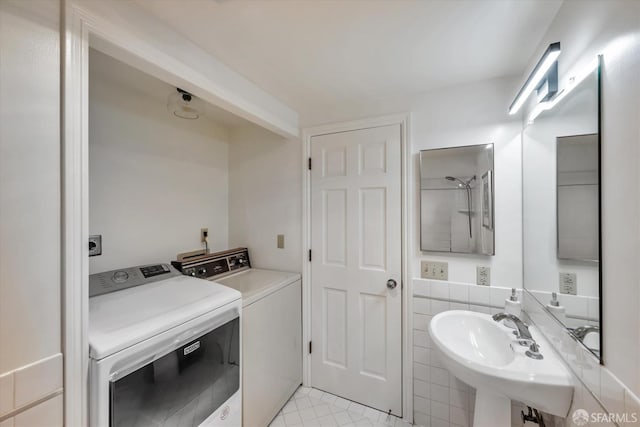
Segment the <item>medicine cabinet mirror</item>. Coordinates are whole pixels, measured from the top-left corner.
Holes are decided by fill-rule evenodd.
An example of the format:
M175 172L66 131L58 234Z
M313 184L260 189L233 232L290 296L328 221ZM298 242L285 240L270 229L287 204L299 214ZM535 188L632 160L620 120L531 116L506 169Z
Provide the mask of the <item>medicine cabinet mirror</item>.
M599 65L583 80L575 85L552 109L544 111L531 123L526 125L523 132L523 251L524 285L530 294L596 356L600 357L601 340L600 329L601 298L600 169L600 83Z
M494 175L493 144L426 150L420 151L420 207L421 251L494 255Z

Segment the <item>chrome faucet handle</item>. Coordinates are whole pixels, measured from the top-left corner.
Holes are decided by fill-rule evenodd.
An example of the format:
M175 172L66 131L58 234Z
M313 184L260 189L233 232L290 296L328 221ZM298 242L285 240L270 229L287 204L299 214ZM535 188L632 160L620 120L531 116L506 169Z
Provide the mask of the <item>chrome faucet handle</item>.
M543 359L543 355L539 352L539 347L537 343L533 342L525 353L525 355L533 359L539 360Z
M517 340L520 345L523 346L530 346L528 347L534 346L538 346L535 340L531 338L518 338Z

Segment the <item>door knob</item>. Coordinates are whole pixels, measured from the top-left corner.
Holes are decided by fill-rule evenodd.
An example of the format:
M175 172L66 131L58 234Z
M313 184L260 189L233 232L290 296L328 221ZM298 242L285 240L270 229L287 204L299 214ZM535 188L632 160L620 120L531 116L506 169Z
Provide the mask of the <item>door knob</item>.
M397 282L393 279L389 279L386 284L389 289L395 289L397 286Z

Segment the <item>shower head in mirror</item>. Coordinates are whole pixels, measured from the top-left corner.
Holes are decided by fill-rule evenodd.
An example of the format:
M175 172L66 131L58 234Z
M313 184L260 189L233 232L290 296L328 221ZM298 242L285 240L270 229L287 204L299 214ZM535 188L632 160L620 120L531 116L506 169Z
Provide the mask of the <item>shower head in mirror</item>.
M450 181L458 181L459 183L458 185L461 187L465 186L464 185L464 181L463 181L456 177L450 176L446 176L445 178Z
M476 175L473 175L469 180L465 182L465 181L459 178L451 176L446 176L445 178L450 181L457 181L460 183L459 186L464 187L469 187L470 183L476 179Z
M470 240L473 236L472 231L472 218L471 220L472 212L472 201L471 188L470 183L476 179L476 175L473 175L469 180L465 181L457 177L449 176L445 176L446 179L450 181L459 181L458 188L466 190L467 198L467 212L469 228L469 236Z

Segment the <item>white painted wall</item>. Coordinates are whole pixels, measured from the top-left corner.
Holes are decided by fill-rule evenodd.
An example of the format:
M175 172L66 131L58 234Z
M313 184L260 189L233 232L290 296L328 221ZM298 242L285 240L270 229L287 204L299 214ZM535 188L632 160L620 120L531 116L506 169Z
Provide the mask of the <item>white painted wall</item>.
M300 272L302 264L301 231L302 223L301 216L302 205L301 144L300 140L288 140L257 127L248 127L235 130L229 148L229 247L245 246L249 247L253 266L263 268ZM277 249L277 234L285 234L285 249Z
M640 155L640 53L640 3L635 1L613 0L605 2L564 2L558 14L531 60L533 65L549 43L560 40L562 44L559 72L562 80L572 74L571 70L591 60L598 53L604 54L602 82L602 150L603 292L603 302L604 366L638 396L640 391L640 313L637 308L640 303ZM617 407L618 398L604 399L609 409ZM600 397L600 381L590 390ZM607 391L603 383L602 392Z
M89 157L90 233L103 235L103 255L90 258L90 272L94 273L122 267L174 260L177 253L201 248L200 228L208 227L211 251L228 249L228 147L229 131L204 115L197 120L178 119L168 112L166 105L168 95L175 88L92 49L90 58L89 99Z
M509 104L509 92L515 83L509 78L431 92L412 108L411 144L410 195L409 206L410 221L408 232L411 254L411 265L413 277L420 277L420 260L445 261L449 263L449 281L463 283L476 283L476 265L491 266L491 285L521 288L521 168L520 122L508 118L505 105ZM417 185L419 181L419 150L479 144L494 143L495 239L495 256L429 253L419 251L419 190Z
M60 217L59 62L59 46L57 6L43 0L30 8L18 1L0 2L0 57L2 61L0 72L0 141L2 154L0 158L0 227L0 341L2 348L0 355L0 372L8 371L60 351L60 249L59 226ZM40 311L38 319L27 315L35 311ZM37 261L37 268L33 268L33 261Z
M62 383L61 345L60 214L60 69L59 3L50 1L4 1L0 2L0 300L0 417L55 392L61 393ZM23 412L14 419L22 425L62 425L62 398L53 398L29 414ZM14 425L11 417L7 423Z

